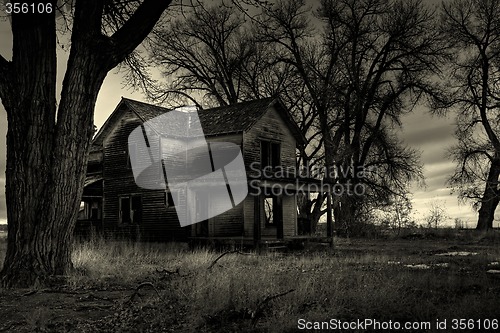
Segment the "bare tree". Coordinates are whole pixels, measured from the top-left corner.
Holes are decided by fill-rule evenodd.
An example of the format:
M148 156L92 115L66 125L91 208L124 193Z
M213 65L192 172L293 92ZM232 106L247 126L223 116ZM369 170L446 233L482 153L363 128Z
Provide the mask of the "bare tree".
M322 1L317 11L317 17L321 20L322 34L310 24L310 10L303 1L296 0L277 3L274 7L266 8L260 21L262 38L275 46L281 52L280 61L292 65L303 80L316 111L322 133L326 167L331 178L332 170L344 170L341 174L333 179L325 178L332 183L363 185L376 197L376 201L354 196L336 197L334 208L336 222L348 225L352 222L361 203L372 203L388 199L389 195L401 190L409 180L422 176L416 152L404 146L393 134L393 128L399 126L401 115L412 110L424 95L437 93L432 77L440 71L438 67L443 55L443 45L437 32L433 13L420 1L345 0L341 1ZM356 176L356 170L369 165L376 166L380 170L377 174L369 173L362 179Z
M432 228L436 229L440 226L447 220L449 219L449 217L444 209L442 204L436 203L432 203L428 214L425 218L425 223L426 221L427 228Z
M457 112L457 123L456 136L459 142L453 149L452 155L457 164L454 175L450 179L450 184L458 193L460 198L471 201L479 211L477 229L485 230L492 228L494 214L499 202L500 150L500 139L498 135L500 128L498 113L500 98L499 82L500 76L500 2L492 0L454 0L443 3L442 12L441 28L452 48L452 57L449 68L448 85L450 92L447 98L438 100L435 106L437 111L450 110Z
M235 104L239 101L261 97L265 85L260 82L265 77L263 73L268 69L268 60L265 55L266 50L260 49L253 39L251 28L244 18L235 8L218 5L207 6L199 1L186 14L186 18L171 18L155 35L151 54L155 63L162 71L164 76L171 83L160 85L150 92L150 97L159 102L163 102L174 95L189 96L193 100L192 94L200 96L209 102L219 105Z
M454 218L454 223L455 229L460 230L465 228L465 223L463 219L456 217L458 218Z
M48 277L65 274L71 267L71 240L82 193L90 141L94 132L93 121L94 108L98 92L108 72L124 60L147 36L171 1L150 0L138 1L125 1L75 0L74 10L71 14L71 47L59 103L56 102L56 47L57 41L56 12L12 14L13 54L11 62L0 56L0 96L7 113L8 124L7 143L6 191L8 226L7 252L0 277L2 285L8 287L26 287L45 282ZM111 31L104 28L107 23L112 24L113 17L116 25ZM50 1L52 8L56 9L56 1Z
M419 1L353 0L323 1L314 9L299 0L265 4L254 1L261 14L251 18L227 6L211 7L199 6L194 8L193 15L184 22L171 22L166 28L166 33L158 33L154 57L173 83L162 91L187 93L197 91L207 95L219 104L230 104L240 100L279 93L294 115L310 144L298 154L301 165L324 167L324 178L328 183L354 186L360 184L368 189L362 199L351 196L335 197L335 219L348 225L357 214L356 210L361 204L374 205L396 193L400 193L408 181L422 176L416 151L405 146L394 134L394 128L400 125L401 115L412 110L425 94L435 94L432 76L437 72L442 53L439 35L435 30L433 13ZM300 215L312 221L312 228L326 210L323 206L327 193L320 193L316 196L306 195L300 198ZM365 179L358 179L356 171L365 166L378 167L379 173L365 173ZM345 171L333 176L338 169Z
M384 225L396 231L399 236L401 229L411 227L416 225L416 224L412 217L412 208L411 195L408 191L404 196L393 196L388 203L388 205L380 208L380 210L382 213L381 220Z

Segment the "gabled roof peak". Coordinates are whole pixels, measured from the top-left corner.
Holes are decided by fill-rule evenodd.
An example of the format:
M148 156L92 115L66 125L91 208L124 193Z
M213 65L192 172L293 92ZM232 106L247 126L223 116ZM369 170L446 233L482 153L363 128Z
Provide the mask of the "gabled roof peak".
M283 118L300 144L305 143L305 139L291 116L278 98L270 97L206 109L198 109L198 116L206 136L220 135L243 132L249 129L265 114L269 107L274 106ZM145 122L172 110L168 108L139 101L123 97L120 102L112 114L99 131L94 139L94 143L98 143L101 135L105 131L105 127L110 125L109 122L122 111L123 105L134 112L143 122Z

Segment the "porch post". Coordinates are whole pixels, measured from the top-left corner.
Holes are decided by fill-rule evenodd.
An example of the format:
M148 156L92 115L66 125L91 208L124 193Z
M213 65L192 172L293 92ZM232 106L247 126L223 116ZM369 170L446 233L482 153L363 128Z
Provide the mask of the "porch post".
M254 193L253 198L254 196L254 238L254 247L260 250L261 232L261 198L262 194L258 193Z
M283 198L284 194L279 194L281 195L276 196L276 201L275 199L276 207L273 203L273 219L275 220L276 226L276 238L279 239L283 239L284 237L284 231L283 210Z
M333 247L333 228L332 213L332 209L331 194L328 190L327 195L327 238L329 239L330 247Z

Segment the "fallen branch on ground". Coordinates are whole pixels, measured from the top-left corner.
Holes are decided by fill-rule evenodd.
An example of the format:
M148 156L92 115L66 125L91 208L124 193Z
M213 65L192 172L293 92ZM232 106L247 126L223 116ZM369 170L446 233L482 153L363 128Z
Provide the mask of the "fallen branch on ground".
M163 270L156 269L156 272L161 274L170 275L176 274L180 275L180 269L178 268L174 271L170 271L166 269L161 269Z
M238 250L230 250L232 251L227 251L218 256L211 264L207 269L208 270L212 269L213 266L223 257L228 254L237 253L237 254L246 255L252 255L252 253L245 253Z
M258 320L262 315L265 308L269 302L275 299L286 295L296 290L294 289L287 290L288 291L274 295L267 296L263 301L259 302L257 306L255 311L252 312L252 324L254 327Z
M185 274L181 274L180 272L180 268L178 268L174 271L170 271L166 269L156 269L156 273L161 274L160 280L163 280L170 277L174 275L176 275L180 277L186 277L190 275L189 273Z
M139 294L139 290L144 287L147 286L148 286L152 287L161 301L166 305L168 305L167 303L160 294L158 290L152 282L141 282L136 288L134 292L126 303L130 303L134 301L134 298Z

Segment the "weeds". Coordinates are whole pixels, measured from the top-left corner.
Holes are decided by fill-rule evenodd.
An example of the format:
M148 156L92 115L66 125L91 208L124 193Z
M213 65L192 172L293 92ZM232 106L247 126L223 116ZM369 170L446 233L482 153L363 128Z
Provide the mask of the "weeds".
M397 321L433 321L437 318L494 318L497 314L500 296L499 277L485 272L491 267L491 263L500 261L500 251L496 236L491 239L492 245L481 241L390 240L378 241L336 239L336 252L308 248L300 252L241 255L238 251L219 252L206 248L190 250L183 244L164 244L121 242L94 238L87 242L76 242L73 254L74 271L68 278L68 287L83 292L90 289L104 292L122 290L123 301L115 304L114 316L102 321L102 327L107 329L115 323L125 330L161 331L165 326L211 332L291 332L297 330L297 321L301 318L311 321L326 321L333 318L345 321L368 318ZM478 252L472 256L439 256L435 254L461 251ZM88 323L77 326L92 331ZM420 265L427 269L413 269L412 265ZM37 322L31 326L45 326ZM33 316L37 321L40 316Z

